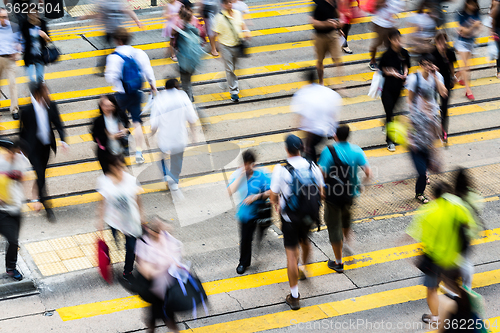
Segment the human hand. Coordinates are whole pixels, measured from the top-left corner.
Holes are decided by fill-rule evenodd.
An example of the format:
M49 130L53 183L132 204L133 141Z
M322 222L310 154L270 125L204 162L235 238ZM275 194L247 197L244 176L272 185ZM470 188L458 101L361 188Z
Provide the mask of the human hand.
M244 31L243 30L243 35L246 40L250 40L252 36L251 37L251 32L248 30Z
M142 29L140 30L145 30L145 26L141 21L137 21L137 24L138 28Z
M256 201L257 195L253 195L249 196L243 200L243 202L245 205L249 205Z

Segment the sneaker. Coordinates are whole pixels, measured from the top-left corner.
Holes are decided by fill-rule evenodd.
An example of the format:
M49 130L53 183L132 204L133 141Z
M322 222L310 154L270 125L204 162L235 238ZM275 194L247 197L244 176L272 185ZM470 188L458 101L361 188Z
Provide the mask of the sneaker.
M378 69L377 65L375 64L377 63L369 63L369 66L370 70L375 71L379 70Z
M343 52L347 54L353 54L353 52L347 45L346 47L342 47Z
M18 281L20 281L24 278L23 277L20 272L16 269L7 269L6 273L12 278Z
M178 185L175 181L171 176L168 175L164 177L165 182L167 182L170 189L174 191L177 191L178 189Z
M145 161L144 157L143 157L142 153L138 154L136 152L136 164L143 164Z
M12 110L12 114L11 112L13 120L19 120L19 108L14 108L16 109Z
M299 310L300 308L300 293L298 298L295 298L290 294L286 296L286 304L288 304L290 306L291 310Z
M307 279L307 277L304 271L300 268L298 268L298 280L303 281Z
M231 94L231 101L236 103L239 102L239 98L238 94Z
M328 260L327 267L337 272L338 273L343 273L344 271L344 265L343 263L339 264L336 263L336 261Z
M438 323L439 323L439 319L434 319L432 315L430 314L423 314L422 317L422 321L427 324Z
M395 145L394 143L390 143L387 148L390 152L395 152L396 150Z

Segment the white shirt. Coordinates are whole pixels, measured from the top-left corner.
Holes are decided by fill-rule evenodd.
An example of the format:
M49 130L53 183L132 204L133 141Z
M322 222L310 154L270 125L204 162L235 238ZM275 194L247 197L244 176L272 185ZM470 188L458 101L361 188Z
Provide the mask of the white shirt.
M301 120L300 129L304 131L324 137L334 136L339 121L342 99L340 95L331 89L317 84L309 84L296 92L293 97L291 106L292 110L301 116Z
M422 110L426 109L430 106L431 110L435 113L438 113L439 109L438 98L439 100L439 94L437 91L436 83L432 75L428 74L427 81L420 72L418 72L408 76L406 83L406 88L411 91L415 93L418 91L420 92L418 96L415 96L416 106L417 110ZM438 80L444 84L444 80L442 76L439 72L436 72L436 76ZM420 89L417 89L417 80L416 75L419 75L418 84Z
M272 192L280 195L280 200L281 214L284 220L288 222L291 222L289 218L283 210L285 208L286 204L285 198L289 198L292 194L291 184L293 180L292 176L285 167L280 164L277 164L273 171L270 188ZM309 161L300 156L296 156L287 159L288 163L293 166L300 178L305 177L310 177L310 170L309 172L310 165ZM324 179L321 171L317 165L313 163L312 166L312 175L314 178L315 184L319 187L324 187Z
M32 95L31 97L32 105L33 105L36 117L37 123L37 138L45 145L50 145L50 133L51 129L46 106L39 103L36 100Z
M142 230L139 210L137 202L137 197L138 193L142 192L142 188L137 184L136 178L126 172L123 172L123 178L121 182L117 184L113 183L112 179L105 175L101 175L97 181L97 190L105 199L105 206L104 221L110 226L120 231L124 234L129 236L138 237L142 235Z
M121 45L116 48L115 51L120 54L128 57L132 56L139 66L144 79L149 82L150 85L155 86L155 77L148 55L142 50L136 49L129 45ZM113 90L119 93L125 93L121 80L124 61L118 54L114 54L107 55L105 77L107 82L113 84Z
M382 8L378 10L372 20L373 23L381 27L386 28L391 28L395 26L396 20L394 16L399 13L403 10L404 6L403 2L400 0L387 0Z
M435 36L436 25L435 21L431 18L429 14L425 13L417 13L409 18L408 21L411 25L415 26L418 30L414 33L416 37L427 38L431 38Z
M163 153L169 152L173 154L182 152L188 144L188 134L186 121L193 124L199 119L190 100L185 92L174 88L165 90L158 93L154 100L155 105L152 108L150 119L151 119L151 126L152 130L158 130L157 137L158 146Z

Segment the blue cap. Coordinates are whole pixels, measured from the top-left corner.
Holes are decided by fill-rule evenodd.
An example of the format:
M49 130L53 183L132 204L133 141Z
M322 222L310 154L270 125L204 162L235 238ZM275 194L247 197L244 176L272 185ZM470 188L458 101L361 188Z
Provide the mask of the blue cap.
M285 141L286 147L288 151L293 151L302 150L302 140L298 137L296 135L290 134L292 135L288 135Z

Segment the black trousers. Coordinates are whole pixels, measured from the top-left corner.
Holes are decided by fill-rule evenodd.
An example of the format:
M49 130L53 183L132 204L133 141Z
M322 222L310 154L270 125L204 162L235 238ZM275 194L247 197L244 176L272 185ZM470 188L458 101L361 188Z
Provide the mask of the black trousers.
M240 223L240 256L239 265L246 267L250 266L251 262L252 246L253 236L257 225L255 220L251 220L246 223Z
M7 240L7 245L5 261L6 259L6 269L15 269L17 263L19 242L18 242L20 227L21 215L11 215L5 212L0 212L0 234L4 236Z
M316 146L320 144L324 139L324 137L311 133L307 133L307 136L305 144L305 158L316 163L317 161L317 157Z
M451 91L449 88L447 97L444 97L440 96L441 98L441 105L440 109L441 115L441 120L442 130L447 133L448 133L448 120L449 122L448 113L448 105Z
M400 97L401 89L391 89L386 86L384 86L381 96L382 103L386 114L386 124L392 122L394 117L394 109ZM386 138L387 144L392 143L387 134Z
M343 32L345 38L345 42L343 43L342 47L347 47L348 45L347 40L351 26L351 24L345 24L342 28L342 34Z
M29 159L37 176L37 180L36 182L38 189L38 193L41 203L45 205L47 195L45 187L45 175L47 166L49 159L51 149L50 145L45 145L38 140Z

